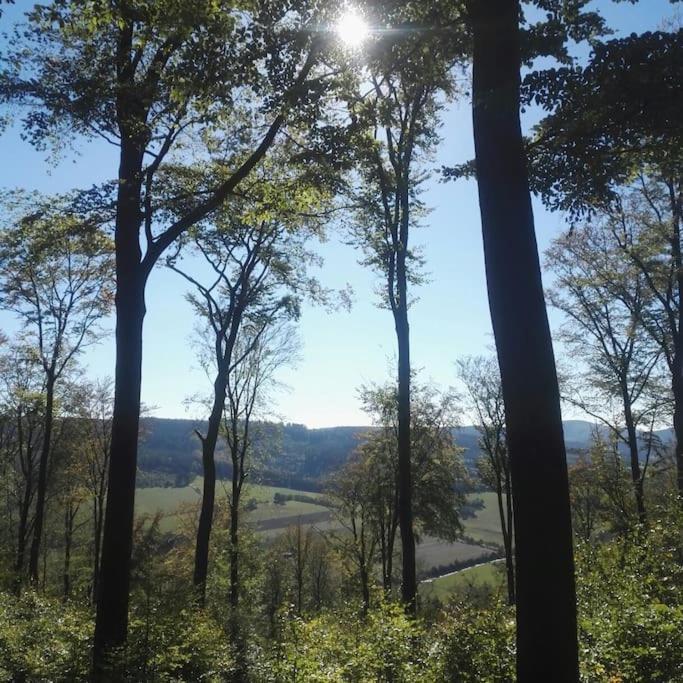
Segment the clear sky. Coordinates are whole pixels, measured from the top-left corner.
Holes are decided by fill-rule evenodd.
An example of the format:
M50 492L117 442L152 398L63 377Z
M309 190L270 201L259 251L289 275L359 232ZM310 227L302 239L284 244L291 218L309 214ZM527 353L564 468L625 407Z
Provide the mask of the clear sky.
M392 376L395 341L391 313L376 307L376 275L358 265L358 252L339 241L344 238L330 225L328 242L319 248L325 264L318 274L324 286L340 288L350 283L355 294L352 310L332 312L306 305L299 326L303 347L298 365L281 373L280 378L289 388L276 396L274 417L315 427L365 424L369 421L360 409L357 392L363 383L384 381ZM414 292L419 298L410 312L412 361L424 379L431 378L442 386L457 385L453 362L463 355L485 353L493 342L486 293L476 185L473 181L441 184L436 176L428 182L424 200L432 210L423 229L412 233L413 244L422 244L430 281ZM152 414L161 417L197 417L201 414L185 408L184 401L189 395L210 391L210 384L196 361L190 342L194 321L184 297L187 285L176 275L160 267L151 275L147 293L142 394L145 404L156 407ZM100 142L81 145L56 167L50 167L43 154L33 151L14 127L0 135L0 188L24 187L48 193L83 187L115 175L117 166L116 149ZM642 0L636 5L601 0L594 3L618 36L656 28L675 12L668 0ZM462 162L473 156L470 104L466 99L451 105L444 116L441 145L434 167ZM113 343L111 336L82 358L91 376L113 375ZM535 201L535 214L539 247L543 250L564 225L563 216L548 213ZM30 3L20 0L6 8L0 26L8 26ZM16 326L10 314L0 311L0 328L10 333ZM533 123L537 114L530 110L524 123ZM562 321L551 312L551 322L555 327Z

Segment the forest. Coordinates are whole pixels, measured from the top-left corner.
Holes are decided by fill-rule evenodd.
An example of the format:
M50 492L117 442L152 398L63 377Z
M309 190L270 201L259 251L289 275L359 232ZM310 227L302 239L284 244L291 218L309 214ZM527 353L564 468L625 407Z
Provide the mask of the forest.
M0 0L0 418L0 681L449 682L683 682L683 21L674 0L353 0ZM347 313L343 344L353 335L370 349L381 343L355 309L359 300L378 309L391 351L383 381L353 376L362 424L347 426L335 416L335 383L318 374L312 399L336 426L316 430L282 417L284 377L304 380L297 364L316 344L305 318ZM466 338L471 321L431 271L428 245L436 241L435 186L454 231L448 249L466 250L463 206L454 198L464 185L475 193L483 289L456 271L457 286L487 303L491 341L464 355L454 338L426 366L416 352L421 294L441 291L435 323ZM187 419L164 419L146 399L151 366L177 387L190 386L183 360L163 353L180 337L204 380L199 392L186 392ZM327 277L344 249L373 285L360 292ZM152 330L161 306L177 317L168 329ZM26 158L38 183L15 186ZM472 132L452 123L455 108L466 109ZM342 363L336 344L325 359L330 371ZM552 217L557 227L549 239L537 216Z

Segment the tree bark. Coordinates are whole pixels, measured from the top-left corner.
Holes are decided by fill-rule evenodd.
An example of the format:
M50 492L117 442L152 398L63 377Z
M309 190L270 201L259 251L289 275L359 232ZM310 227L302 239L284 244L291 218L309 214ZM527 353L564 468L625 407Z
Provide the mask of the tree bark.
M402 572L401 595L406 610L410 615L416 612L416 572L415 543L413 527L411 457L411 442L410 377L411 373L410 356L409 327L407 309L406 245L401 244L396 254L397 268L398 305L395 314L395 325L398 347L398 515L402 549ZM403 211L407 222L407 206Z
M99 576L101 548L103 521L103 511L104 499L96 499L94 503L93 518L93 551L94 555L93 560L92 591L91 598L94 605L97 601Z
M509 522L510 508L509 502L507 504L507 511L503 499L503 487L498 474L497 476L498 481L496 489L497 501L505 554L506 569L508 596L508 603L512 606L515 602L514 579L514 568L512 554L512 548ZM509 494L506 496L509 501Z
M71 591L71 580L70 571L71 551L73 539L74 521L75 512L74 514L71 504L67 504L65 509L64 520L65 524L64 535L65 546L64 551L63 580L63 597L65 601L69 598Z
M238 509L239 503L239 493L235 499L235 488L233 485L233 500L230 507L230 578L229 601L231 607L233 611L237 609L239 601L239 540L238 533L239 513Z
M193 581L197 595L198 603L202 608L205 604L210 538L212 528L215 500L216 475L215 458L215 451L225 402L226 390L226 381L225 372L219 371L214 383L214 400L208 423L206 436L201 438L202 443L203 485L201 509L196 542Z
M34 527L29 559L29 578L33 586L37 585L38 579L38 571L45 513L45 506L47 487L47 475L51 444L51 438L53 423L55 378L53 371L47 373L46 382L46 402L43 431L43 439L39 462Z
M674 401L674 408L673 423L675 438L675 456L677 471L677 486L679 499L683 505L683 321L683 257L681 251L681 227L683 208L681 204L680 193L676 192L674 181L667 182L672 213L672 236L671 245L676 275L677 303L673 333L673 341L674 353L672 361L672 390Z
M578 681L577 627L571 523L566 458L555 364L544 299L519 114L520 60L518 0L472 0L469 5L474 37L473 78L473 116L477 173L489 302L505 400L507 434L512 484L516 562L517 634L517 676L519 681Z
M93 680L107 680L106 663L108 649L126 643L130 576L129 569L132 547L140 404L143 323L146 311L144 297L146 273L141 264L141 251L139 241L140 217L140 170L142 162L142 146L126 143L122 146L115 235L116 265L116 357L114 406L112 418L108 492L103 532L93 656Z
M24 458L26 464L24 473L25 479L24 493L20 509L17 540L17 551L15 563L15 587L16 595L20 594L23 581L24 560L29 531L29 517L32 495L33 461L30 436L25 442L21 408L18 409L17 432L20 458Z
M630 399L627 388L624 385L622 392L624 407L624 415L628 441L629 451L630 467L637 512L640 523L645 523L646 519L646 513L644 499L644 485L639 458L639 451L636 428L632 412Z

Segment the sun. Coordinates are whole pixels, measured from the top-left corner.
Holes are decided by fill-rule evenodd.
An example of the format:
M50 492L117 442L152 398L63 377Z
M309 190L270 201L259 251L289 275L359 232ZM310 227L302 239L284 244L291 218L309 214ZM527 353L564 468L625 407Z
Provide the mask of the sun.
M336 24L336 32L342 42L349 47L357 47L365 40L369 33L368 25L361 15L356 11L351 9L347 9L338 20Z

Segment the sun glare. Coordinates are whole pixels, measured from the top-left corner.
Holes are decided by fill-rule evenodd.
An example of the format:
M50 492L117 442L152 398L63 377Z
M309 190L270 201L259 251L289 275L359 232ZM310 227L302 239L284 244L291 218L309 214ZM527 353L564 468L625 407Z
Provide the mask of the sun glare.
M348 47L358 47L365 39L368 35L369 31L368 26L363 18L357 11L349 9L344 12L337 22L336 31L341 41Z

